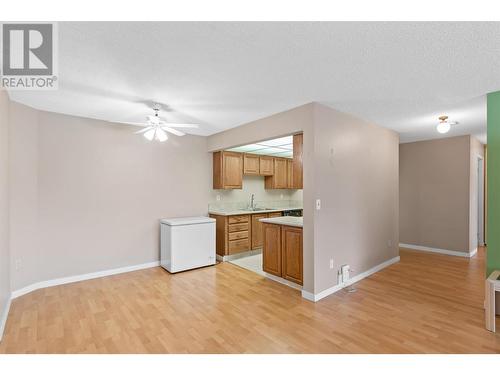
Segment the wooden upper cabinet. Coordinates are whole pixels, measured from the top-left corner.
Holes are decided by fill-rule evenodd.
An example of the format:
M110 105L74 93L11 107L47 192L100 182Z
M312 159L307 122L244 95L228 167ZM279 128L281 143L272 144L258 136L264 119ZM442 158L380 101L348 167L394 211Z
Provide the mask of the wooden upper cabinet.
M213 153L213 189L242 189L243 167L243 154L232 152L221 151Z
M264 235L263 236L264 240L263 247L263 271L281 277L282 270L281 269L282 264L281 243L281 226L279 225L264 223L263 228Z
M243 174L250 175L259 175L260 173L260 157L257 155L248 154L244 154L243 159Z
M288 188L287 173L287 159L283 158L274 158L274 171L273 176L269 176L265 178L265 189L284 189Z
M278 190L279 189L287 188L287 159L275 158L274 162L275 168L274 172L275 180L275 186Z
M293 168L292 177L293 181L292 185L294 189L303 189L303 134L297 134L293 136Z
M294 188L293 179L293 160L289 160L291 159L287 160L287 187L288 189L292 189Z
M272 157L266 156L262 156L259 158L260 166L260 175L267 176L272 176L274 173L274 158Z
M286 226L281 226L281 235L282 277L295 283L302 285L303 283L303 256L302 233L302 228Z

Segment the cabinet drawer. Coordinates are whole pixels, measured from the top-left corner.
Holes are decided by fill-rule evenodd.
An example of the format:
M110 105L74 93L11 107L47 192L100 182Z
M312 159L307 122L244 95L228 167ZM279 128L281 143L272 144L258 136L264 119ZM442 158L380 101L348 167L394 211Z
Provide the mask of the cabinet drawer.
M232 254L249 250L250 248L249 243L249 239L247 238L245 239L236 240L232 241L229 241L229 254Z
M248 231L249 227L249 224L247 223L243 223L239 224L232 224L228 225L228 231L229 233L243 231Z
M237 232L229 233L228 236L229 241L230 241L249 238L248 237L248 231L240 231L242 232Z
M240 215L238 216L230 216L228 219L228 223L231 224L247 222L249 221L249 216L247 215Z
M280 217L282 216L282 212L271 212L273 213L269 213L269 218L276 217Z

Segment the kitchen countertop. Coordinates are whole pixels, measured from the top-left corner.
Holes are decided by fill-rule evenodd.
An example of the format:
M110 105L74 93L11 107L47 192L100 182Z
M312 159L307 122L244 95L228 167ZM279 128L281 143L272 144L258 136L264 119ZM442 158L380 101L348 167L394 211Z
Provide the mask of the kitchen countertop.
M218 210L211 210L210 209L209 214L225 216L242 215L258 214L265 213L279 212L283 211L296 210L301 210L304 208L300 207L291 207L289 208L271 209L255 210L257 211L247 210L234 210L230 211Z
M259 220L260 222L274 224L281 225L298 227L302 228L303 226L303 217L282 216L284 217L265 218Z

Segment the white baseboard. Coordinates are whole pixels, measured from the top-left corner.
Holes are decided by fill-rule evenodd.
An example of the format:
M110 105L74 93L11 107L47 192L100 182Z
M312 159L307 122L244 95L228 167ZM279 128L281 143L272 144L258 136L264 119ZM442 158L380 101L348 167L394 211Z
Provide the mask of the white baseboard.
M7 304L0 318L0 341L2 341L3 335L5 328L9 312L11 303L12 297L10 296L7 302Z
M399 246L401 248L407 248L407 249L423 251L437 253L447 255L463 257L470 258L474 256L477 252L477 248L470 252L463 252L451 250L442 249L423 246L417 245L400 243Z
M264 276L269 279L274 281L288 286L294 289L298 290L302 290L302 286L293 282L277 276L270 274L266 272L263 272Z
M386 261L366 271L354 276L347 282L338 284L332 287L322 291L316 294L302 290L302 297L306 299L311 301L316 302L330 295L371 275L391 265L400 261L400 257L398 256Z
M216 259L220 262L226 262L235 260L249 256L260 254L262 253L262 249L254 249L256 250L251 250L235 254L223 256L216 254Z
M107 270L91 273L61 278L38 282L12 292L12 299L16 298L31 292L38 289L60 285L81 281L97 278L113 275L134 271L155 267L158 267L161 263L158 261L136 265Z

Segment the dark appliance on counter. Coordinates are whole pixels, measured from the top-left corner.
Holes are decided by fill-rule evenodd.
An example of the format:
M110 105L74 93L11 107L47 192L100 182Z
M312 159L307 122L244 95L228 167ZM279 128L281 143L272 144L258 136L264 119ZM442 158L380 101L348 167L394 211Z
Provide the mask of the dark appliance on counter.
M283 216L287 216L302 217L303 215L303 210L301 209L294 209L292 210L287 210L283 211Z

